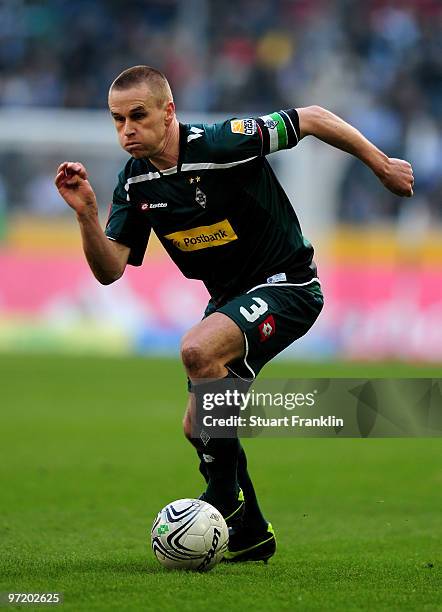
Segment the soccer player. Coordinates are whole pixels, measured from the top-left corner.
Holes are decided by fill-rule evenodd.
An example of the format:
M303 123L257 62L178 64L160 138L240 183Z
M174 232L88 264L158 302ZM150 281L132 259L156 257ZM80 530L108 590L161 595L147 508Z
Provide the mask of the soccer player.
M250 382L267 362L310 329L322 309L323 299L310 243L304 237L292 205L265 158L270 153L295 146L309 134L355 156L367 164L387 189L400 196L413 195L413 173L409 162L388 157L345 121L319 106L282 110L258 117L228 120L214 125L178 123L171 89L164 75L149 66L136 66L123 71L110 86L108 106L122 147L131 157L119 175L105 232L99 224L97 202L83 164L66 161L59 166L55 182L62 197L76 213L81 232L84 251L91 270L100 283L109 284L121 278L127 265L141 266L152 228L176 265L186 277L202 280L211 296L203 319L186 333L181 344L181 358L188 377L189 398L184 420L184 433L197 449L207 487L202 497L220 510L231 529L227 560L236 561L267 559L274 554L276 545L272 527L262 515L247 468L246 455L237 437L215 438L195 424L203 393L210 392L221 379L226 386Z

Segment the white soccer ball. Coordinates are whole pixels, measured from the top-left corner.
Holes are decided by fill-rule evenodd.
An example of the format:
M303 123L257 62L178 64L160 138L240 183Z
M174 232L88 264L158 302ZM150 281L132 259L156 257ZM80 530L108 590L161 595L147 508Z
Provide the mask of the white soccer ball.
M213 568L222 558L228 544L228 528L224 519L216 508L204 501L197 499L180 499L169 504L161 510L153 524L151 532L151 543L154 554L162 565L170 569L190 569L198 571L207 571Z

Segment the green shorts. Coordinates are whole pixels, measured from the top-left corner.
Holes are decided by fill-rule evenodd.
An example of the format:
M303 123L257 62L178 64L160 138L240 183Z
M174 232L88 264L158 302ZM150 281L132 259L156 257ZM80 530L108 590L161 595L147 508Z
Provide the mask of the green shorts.
M221 312L234 321L244 334L245 349L243 358L227 365L232 374L248 380L253 380L265 364L309 330L317 318L323 306L323 297L320 285L316 278L311 281L298 285L284 282L280 283L259 285L236 297L217 309L211 300L204 313L206 317L215 312Z

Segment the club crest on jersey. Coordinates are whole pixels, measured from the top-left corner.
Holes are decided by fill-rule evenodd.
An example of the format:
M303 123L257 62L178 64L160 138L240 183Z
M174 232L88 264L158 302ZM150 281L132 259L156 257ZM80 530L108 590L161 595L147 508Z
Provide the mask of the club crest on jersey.
M198 187L196 187L195 198L195 200L201 207L206 208L207 198L206 194Z
M276 327L274 319L272 315L269 315L258 327L259 332L260 336L260 342L263 342L269 339L275 332Z
M230 121L232 133L237 133L247 135L252 135L256 132L257 128L255 119L245 119L241 120L237 119Z

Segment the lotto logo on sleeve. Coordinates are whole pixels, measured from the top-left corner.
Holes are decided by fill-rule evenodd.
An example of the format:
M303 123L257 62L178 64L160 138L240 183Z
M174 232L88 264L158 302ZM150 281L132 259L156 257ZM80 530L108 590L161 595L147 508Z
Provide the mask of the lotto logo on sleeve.
M241 120L237 119L231 121L231 129L232 133L244 134L245 135L252 135L257 131L256 121L250 118Z
M269 315L258 327L260 336L260 342L263 342L269 339L275 332L276 328L274 319L273 315Z

